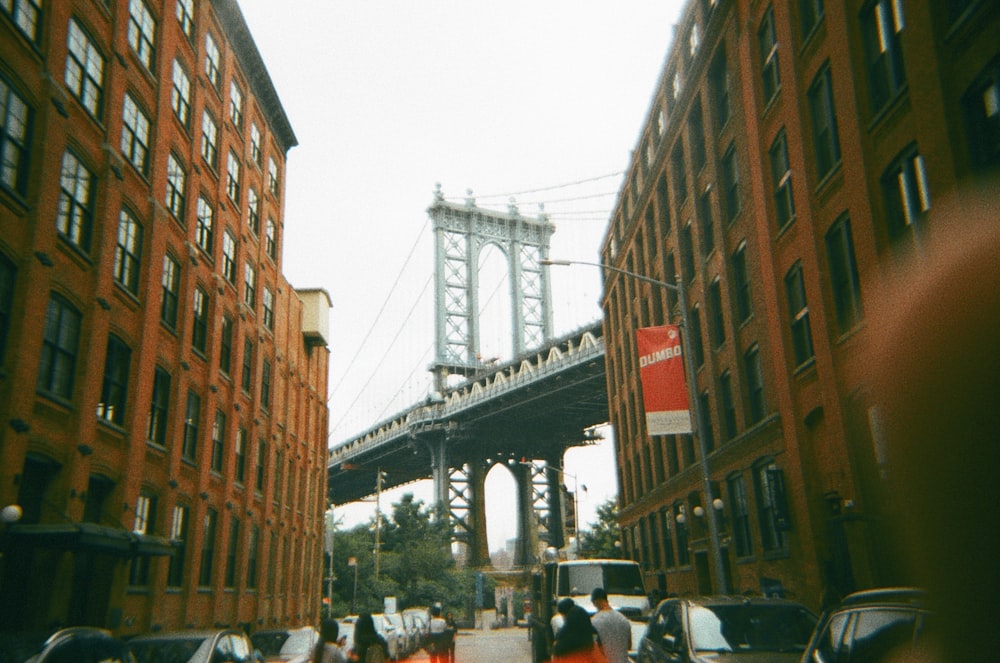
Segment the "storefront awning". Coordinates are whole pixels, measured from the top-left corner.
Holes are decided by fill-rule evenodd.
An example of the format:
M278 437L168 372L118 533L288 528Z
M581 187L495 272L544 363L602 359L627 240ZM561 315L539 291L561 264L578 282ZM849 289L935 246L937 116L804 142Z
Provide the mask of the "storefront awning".
M85 522L79 523L36 524L16 524L9 527L4 537L6 545L93 551L129 558L139 556L161 556L173 554L173 548L168 539L131 532L118 528Z

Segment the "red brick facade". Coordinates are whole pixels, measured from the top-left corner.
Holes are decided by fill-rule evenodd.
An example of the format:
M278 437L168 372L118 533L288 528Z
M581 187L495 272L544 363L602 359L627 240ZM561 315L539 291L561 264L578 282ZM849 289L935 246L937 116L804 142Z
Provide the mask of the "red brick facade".
M37 629L59 624L95 624L123 634L237 623L248 629L318 621L322 568L327 440L328 295L320 290L295 290L282 275L284 164L296 139L235 0L84 0L38 3L16 0L0 13L0 377L0 506L19 504L24 517L0 526L0 628Z
M964 183L997 174L1000 151L1000 6L977 0L951 3L691 0L678 25L602 249L603 263L672 283L679 273L686 287L695 351L697 389L703 405L712 498L721 498L722 555L730 592L766 591L777 587L817 608L823 594L906 580L893 552L888 500L882 493L878 419L858 356L866 340L865 312L890 267L905 255L920 253L921 238L935 222L935 206ZM680 321L674 293L609 271L604 300L610 409L618 453L620 518L627 552L644 565L650 585L666 593L704 593L716 588L703 509L710 508L703 491L700 454L689 436L650 436L645 427L635 345L635 328Z

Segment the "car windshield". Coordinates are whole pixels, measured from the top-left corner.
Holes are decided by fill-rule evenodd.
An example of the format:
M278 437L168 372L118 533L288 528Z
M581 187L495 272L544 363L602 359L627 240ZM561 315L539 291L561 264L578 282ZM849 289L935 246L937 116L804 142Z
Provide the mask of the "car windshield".
M284 655L301 654L308 654L312 652L319 636L312 629L304 628L289 633L287 639L281 648L280 653Z
M251 641L254 647L258 650L265 656L276 656L282 653L282 647L289 638L290 633L283 631L269 631L257 633L251 636Z
M129 642L129 646L138 663L187 663L201 650L206 650L210 646L209 640L201 637L193 638L146 639Z
M714 651L735 652L758 651L787 652L801 651L805 649L816 622L816 617L802 607L791 605L734 604L730 605L695 606L689 612L692 648L697 651Z

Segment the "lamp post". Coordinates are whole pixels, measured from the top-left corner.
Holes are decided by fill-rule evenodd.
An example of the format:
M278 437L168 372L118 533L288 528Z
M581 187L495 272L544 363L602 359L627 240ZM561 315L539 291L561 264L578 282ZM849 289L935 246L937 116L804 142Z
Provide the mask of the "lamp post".
M351 613L356 615L356 604L358 581L358 562L356 557L352 556L348 558L348 567L353 567L354 571L354 579L352 600L351 607Z
M672 291L678 295L682 330L681 338L686 374L686 383L692 420L692 435L696 438L701 458L701 481L706 503L715 506L717 498L713 497L708 461L708 451L706 441L698 428L702 422L700 404L694 379L695 373L688 334L690 329L685 289L681 278L675 275L675 283L658 280L627 270L602 263L570 260L541 259L539 264L560 266L583 265L597 267ZM709 551L719 593L726 594L728 590L720 541L717 508L706 509L709 540Z

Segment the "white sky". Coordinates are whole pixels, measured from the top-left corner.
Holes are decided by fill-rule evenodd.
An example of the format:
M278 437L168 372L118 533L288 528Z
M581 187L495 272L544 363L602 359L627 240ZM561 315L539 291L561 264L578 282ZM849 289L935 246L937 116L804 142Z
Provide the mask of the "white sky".
M431 382L427 368L433 357L433 297L427 286L433 267L433 250L426 212L438 182L446 197L462 199L471 188L480 206L506 210L508 193L548 189L516 196L521 214L534 217L542 200L557 227L551 250L552 257L594 261L612 206L651 100L682 4L679 0L608 1L586 0L410 0L238 0L300 144L289 152L286 178L284 272L294 287L324 287L332 297L330 391L331 446L426 397ZM600 280L596 268L572 267L552 270L555 333L562 334L599 317ZM583 522L592 522L595 507L617 493L612 445L608 442L567 453L566 470L588 489L579 493ZM510 476L501 470L489 474L487 489L490 550L515 534ZM484 312L483 351L504 355L510 334L498 313L505 306L502 296ZM366 521L374 511L372 503L336 509L346 526ZM431 488L419 484L407 489L428 502ZM383 494L384 510L400 493ZM485 300L495 286L483 284Z

